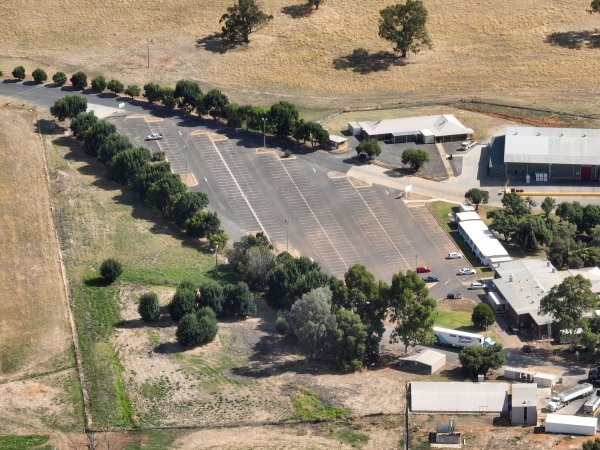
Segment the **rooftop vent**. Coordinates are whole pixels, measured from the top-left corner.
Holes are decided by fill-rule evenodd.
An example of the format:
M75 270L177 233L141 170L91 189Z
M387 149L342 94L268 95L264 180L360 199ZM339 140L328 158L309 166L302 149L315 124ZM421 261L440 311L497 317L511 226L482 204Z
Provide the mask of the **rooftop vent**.
M582 137L586 137L589 135L587 133L583 133Z
M516 131L512 134L517 135L518 135L518 132Z
M539 132L535 135L540 136L541 136L541 132Z
M564 134L562 131L559 136L561 137L565 135Z
M512 282L513 280L513 276L511 273L509 276L509 282Z
M547 267L551 266L550 265L550 261L547 261Z

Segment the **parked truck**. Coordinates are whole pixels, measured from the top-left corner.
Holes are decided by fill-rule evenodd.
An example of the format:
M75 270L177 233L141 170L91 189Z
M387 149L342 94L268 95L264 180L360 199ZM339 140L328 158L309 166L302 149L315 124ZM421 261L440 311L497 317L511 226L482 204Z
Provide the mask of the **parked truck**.
M593 384L600 384L600 367L594 367L589 369L588 376L588 382L589 382Z
M600 390L595 390L593 395L585 402L584 407L584 413L586 414L593 415L595 412L600 406Z
M547 406L547 408L550 412L554 412L562 408L567 405L572 401L578 399L588 396L593 393L594 389L592 385L588 383L584 383L568 389L552 397L551 397L550 401Z
M443 346L448 346L460 348L471 346L480 346L487 347L496 343L489 338L486 338L482 335L438 327L434 327L433 329L436 339L436 344Z
M466 151L467 150L473 147L478 142L470 140L469 141L465 141L461 143L460 150Z

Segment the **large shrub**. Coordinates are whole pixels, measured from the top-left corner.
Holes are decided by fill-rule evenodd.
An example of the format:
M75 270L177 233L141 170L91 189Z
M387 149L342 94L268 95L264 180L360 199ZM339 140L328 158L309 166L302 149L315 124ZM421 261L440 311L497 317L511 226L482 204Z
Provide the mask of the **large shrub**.
M24 79L26 75L25 72L25 68L21 65L16 67L15 67L12 72L12 76L17 79L19 80L23 80Z
M142 295L139 300L138 307L138 312L144 322L154 322L158 320L160 316L160 307L157 295L151 292Z
M195 313L196 309L196 293L194 289L187 285L179 285L175 294L168 308L172 320L176 322L180 321L186 314Z
M55 73L52 77L52 79L53 83L57 86L63 86L66 82L67 81L67 77L65 73L60 71Z
M200 306L206 307L210 307L215 313L219 314L222 312L224 297L223 288L219 284L215 283L208 283L200 288L200 297L199 302Z
M103 279L110 283L114 282L122 273L123 269L121 263L115 259L109 258L102 262L100 269L100 273Z
M73 88L82 90L86 88L87 86L87 76L84 72L78 71L71 76L70 80L73 87Z
M32 76L35 82L38 83L42 83L46 81L47 81L47 75L45 71L43 69L37 68L32 72Z

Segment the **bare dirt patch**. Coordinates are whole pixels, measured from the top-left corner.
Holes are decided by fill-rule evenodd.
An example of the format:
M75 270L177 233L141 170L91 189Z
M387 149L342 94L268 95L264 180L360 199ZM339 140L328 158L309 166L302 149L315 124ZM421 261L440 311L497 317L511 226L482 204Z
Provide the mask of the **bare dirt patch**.
M58 247L53 230L47 181L44 174L43 148L36 132L36 116L33 110L6 104L0 110L0 228L2 235L0 242L0 334L0 382L27 372L38 372L52 369L68 348L70 335L66 318L66 304L59 266Z

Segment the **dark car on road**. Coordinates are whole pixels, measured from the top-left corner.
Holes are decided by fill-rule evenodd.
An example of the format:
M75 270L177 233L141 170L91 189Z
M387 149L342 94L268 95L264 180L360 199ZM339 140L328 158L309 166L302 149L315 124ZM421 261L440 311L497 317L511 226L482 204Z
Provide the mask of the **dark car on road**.
M450 293L448 294L447 295L447 299L460 299L462 298L462 294L460 293Z

